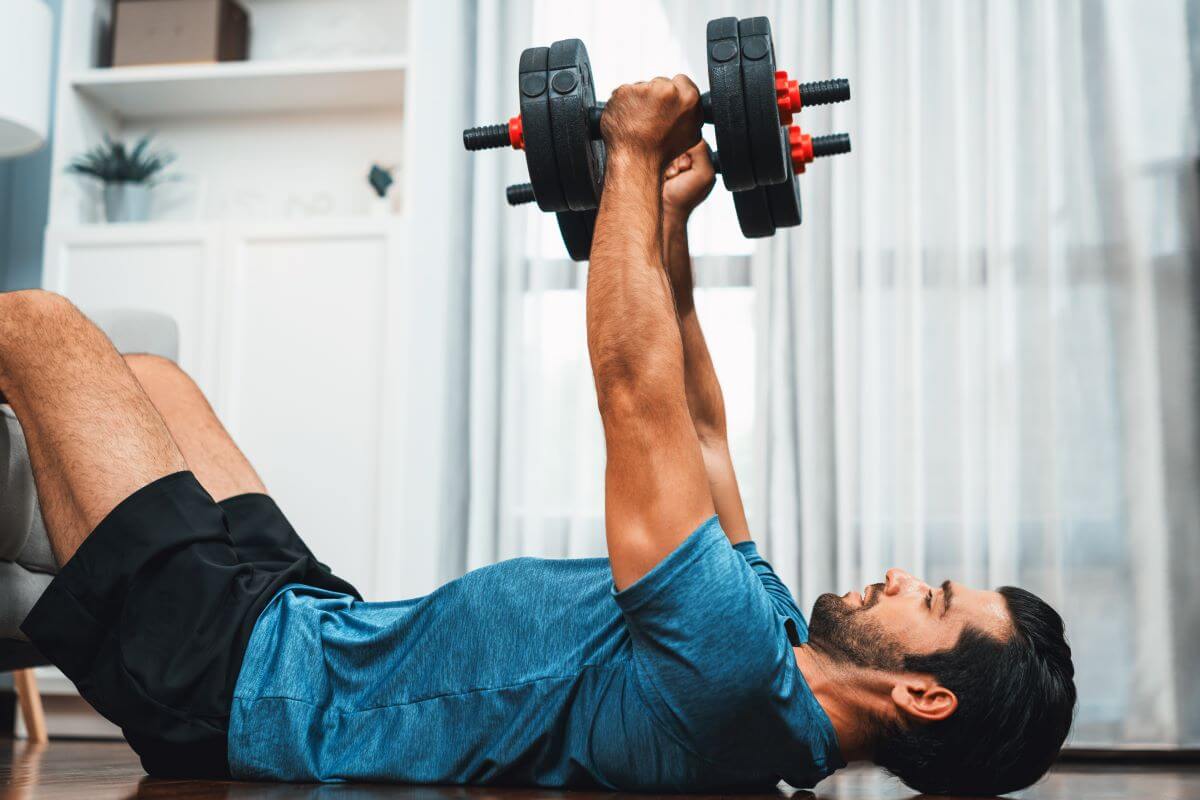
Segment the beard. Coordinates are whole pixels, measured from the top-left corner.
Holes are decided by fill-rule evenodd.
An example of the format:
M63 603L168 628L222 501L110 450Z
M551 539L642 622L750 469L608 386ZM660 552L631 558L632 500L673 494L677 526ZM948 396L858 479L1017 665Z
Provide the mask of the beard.
M871 586L863 606L851 608L840 596L830 593L822 594L814 605L810 616L809 633L809 644L827 655L834 661L864 668L894 671L903 668L903 650L878 622L867 617L865 612L877 603L883 588L881 584Z

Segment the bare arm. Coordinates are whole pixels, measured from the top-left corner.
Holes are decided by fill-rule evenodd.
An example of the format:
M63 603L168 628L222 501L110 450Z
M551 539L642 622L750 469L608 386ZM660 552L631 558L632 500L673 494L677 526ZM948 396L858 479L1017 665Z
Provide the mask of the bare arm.
M606 536L614 582L619 590L628 587L653 568L714 511L701 450L685 399L683 350L669 282L662 262L661 183L665 163L699 139L699 94L691 80L681 77L618 88L609 102L601 123L609 154L605 188L597 220L587 287L587 332L589 351L606 442Z
M711 495L723 529L732 543L751 540L749 528L728 445L724 398L696 312L693 295L693 275L687 235L687 225L691 212L707 197L716 179L706 143L701 142L673 161L667 170L663 193L663 250L676 308L683 351L685 388L688 407L700 444Z

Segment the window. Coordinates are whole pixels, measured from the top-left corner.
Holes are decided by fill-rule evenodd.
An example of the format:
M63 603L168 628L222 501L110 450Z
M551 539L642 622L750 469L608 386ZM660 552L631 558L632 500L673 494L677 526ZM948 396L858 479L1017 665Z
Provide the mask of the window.
M587 265L568 261L553 214L531 214L528 222L524 287L516 314L520 320L520 347L506 411L507 522L516 525L515 536L504 537L507 556L579 557L605 554L603 530L604 445L585 339L585 293ZM755 244L741 235L730 194L718 186L693 218L689 232L697 279L697 308L726 400L730 444L744 497L751 497L756 373L755 340L755 295L750 283L749 257ZM706 80L702 37L685 45L675 37L681 31L694 36L696 15L688 25L671 24L662 2L617 2L602 4L563 4L539 0L533 4L531 41L543 45L588 31L586 42L597 80L597 97L607 97L619 83L684 72L697 77L702 90Z

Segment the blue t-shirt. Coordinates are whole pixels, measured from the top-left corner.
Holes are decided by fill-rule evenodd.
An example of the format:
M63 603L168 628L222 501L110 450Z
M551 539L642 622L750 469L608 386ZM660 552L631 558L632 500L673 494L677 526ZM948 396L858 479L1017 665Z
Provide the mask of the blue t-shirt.
M714 516L634 585L615 593L607 559L551 560L520 558L475 570L424 597L396 602L362 602L341 594L293 584L279 593L261 614L251 637L235 690L228 737L230 769L236 778L296 781L391 781L420 783L497 784L652 791L766 790L782 779L796 787L810 786L843 765L832 725L806 684L792 649L807 638L807 624L783 584L749 541L732 547Z

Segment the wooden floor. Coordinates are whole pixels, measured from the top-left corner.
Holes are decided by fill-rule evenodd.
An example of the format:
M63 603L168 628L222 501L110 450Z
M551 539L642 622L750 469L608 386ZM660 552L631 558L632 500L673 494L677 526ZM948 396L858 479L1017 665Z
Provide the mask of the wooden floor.
M619 798L617 794L571 792L359 785L279 785L224 782L170 781L146 778L131 750L124 743L59 741L40 747L0 739L0 797L45 800L129 798L234 798L241 800L332 797L365 800L372 798L404 798L408 800L525 800ZM1074 764L1058 766L1041 784L1012 797L1065 800L1200 800L1200 766L1109 766ZM913 793L873 769L857 767L841 771L821 784L815 793L801 792L790 795L795 800L818 798L822 800L893 800L912 797ZM785 792L764 797L787 798Z

